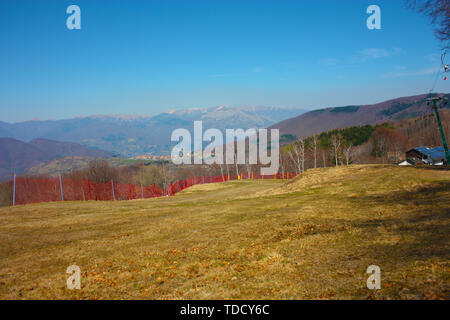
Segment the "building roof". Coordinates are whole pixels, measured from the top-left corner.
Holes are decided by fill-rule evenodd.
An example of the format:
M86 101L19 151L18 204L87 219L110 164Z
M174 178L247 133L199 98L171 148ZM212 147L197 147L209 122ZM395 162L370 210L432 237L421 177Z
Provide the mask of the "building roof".
M443 146L438 147L433 148L425 147L417 147L412 149L415 150L430 158L434 161L438 160L442 160L445 159L445 152Z

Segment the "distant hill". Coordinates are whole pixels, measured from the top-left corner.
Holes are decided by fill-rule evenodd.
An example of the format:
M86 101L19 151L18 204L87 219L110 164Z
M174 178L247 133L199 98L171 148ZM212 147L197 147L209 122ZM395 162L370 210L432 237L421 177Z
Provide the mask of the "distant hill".
M300 137L308 137L315 133L319 134L324 131L328 131L333 129L370 124L377 124L385 122L403 120L419 117L428 114L432 112L432 108L426 104L426 98L430 95L425 94L415 96L403 97L372 105L355 105L340 107L334 107L310 111L296 117L283 121L271 126L271 128L279 128L281 136L290 134ZM450 105L443 105L442 108L449 108ZM449 98L450 94L440 94Z
M95 147L125 156L134 156L147 153L160 154L170 154L171 146L170 138L172 131L178 128L186 128L192 132L194 120L202 120L204 129L215 128L223 130L227 128L265 128L278 122L302 114L305 110L291 108L269 107L240 107L234 108L226 106L220 106L206 109L191 109L172 111L152 116L105 115L59 120L37 121L29 121L11 124L12 123L0 122L0 137L7 137L27 141L38 138L75 142L90 147Z
M58 158L50 161L38 163L38 164L26 170L25 174L30 175L42 175L54 177L65 174L85 169L89 167L89 163L94 157L80 156L67 156L62 158ZM112 166L117 168L129 166L135 164L142 164L147 165L153 163L161 163L157 160L141 160L122 158L117 157L105 158L105 160Z
M88 148L76 143L69 143L56 141L45 139L37 139L33 140L28 143L18 140L10 138L0 138L0 180L10 179L14 171L18 174L23 174L28 169L40 163L49 161L60 158L71 156L78 156L94 158L107 158L111 156L110 152Z
M67 157L59 158L49 161L41 162L34 166L26 170L25 174L30 175L36 176L43 175L48 176L55 177L62 174L69 173L73 171L81 170L87 168L90 160L92 160L92 158L81 156L69 156Z

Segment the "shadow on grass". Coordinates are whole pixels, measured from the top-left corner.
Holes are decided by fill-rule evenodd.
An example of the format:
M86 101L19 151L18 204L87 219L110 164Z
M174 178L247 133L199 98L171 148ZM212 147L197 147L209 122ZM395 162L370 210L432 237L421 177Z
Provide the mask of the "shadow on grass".
M376 237L380 234L378 228L382 227L389 234L396 237L399 241L387 242L374 242L367 250L375 257L388 257L392 259L396 259L395 263L409 263L413 261L426 260L433 258L447 262L450 258L450 196L450 181L441 181L429 186L421 187L413 191L405 191L391 192L380 195L373 195L353 197L353 201L357 201L358 205L372 209L378 207L385 208L395 204L401 204L405 208L396 210L401 210L393 217L391 213L387 217L385 212L374 213L372 218L353 220L349 223L354 227L365 229Z
M433 185L419 187L412 191L408 191L404 190L387 192L382 194L370 195L365 195L353 197L353 200L365 206L380 205L391 205L395 204L410 205L420 205L420 206L433 204L441 198L444 201L450 202L450 180L448 181L442 181L434 182Z
M446 165L447 166L441 165L441 166L423 165L413 165L415 166L410 166L410 167L415 169L419 169L423 170L423 169L427 170L440 171L450 171L450 166Z

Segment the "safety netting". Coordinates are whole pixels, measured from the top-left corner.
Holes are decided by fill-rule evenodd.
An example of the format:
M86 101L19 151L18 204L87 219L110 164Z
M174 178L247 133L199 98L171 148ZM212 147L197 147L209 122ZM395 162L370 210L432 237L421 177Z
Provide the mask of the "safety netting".
M269 175L264 175L253 173L242 173L239 175L229 175L193 177L186 179L173 182L166 188L161 188L154 184L149 186L128 183L126 184L112 181L101 183L88 180L76 180L68 178L59 177L55 178L37 178L15 177L15 184L14 180L10 182L13 186L13 204L27 204L43 202L60 201L99 200L123 200L142 199L165 196L171 196L185 189L197 184L218 183L233 180L276 179L288 179L293 178L296 174L288 173Z

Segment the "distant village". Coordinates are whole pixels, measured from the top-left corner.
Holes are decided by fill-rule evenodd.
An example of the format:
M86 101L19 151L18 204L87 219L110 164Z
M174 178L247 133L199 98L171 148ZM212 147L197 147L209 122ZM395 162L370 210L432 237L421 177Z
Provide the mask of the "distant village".
M137 160L143 160L162 161L169 161L171 157L170 155L159 155L146 154L142 155L136 156L130 159Z

